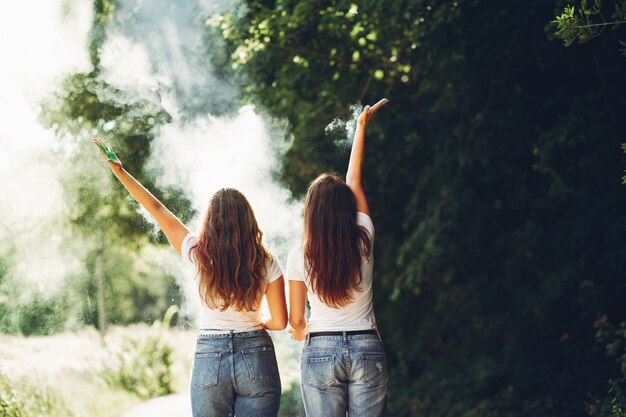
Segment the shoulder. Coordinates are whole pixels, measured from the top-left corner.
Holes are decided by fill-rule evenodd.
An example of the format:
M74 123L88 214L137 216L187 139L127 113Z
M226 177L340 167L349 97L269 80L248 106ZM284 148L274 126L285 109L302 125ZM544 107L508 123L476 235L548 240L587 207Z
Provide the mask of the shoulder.
M369 234L369 235L373 237L375 233L373 222L371 218L368 214L358 211L356 217L356 221L357 225L363 227Z
M303 257L303 246L304 245L300 244L296 246L295 246L289 251L288 258L289 259L293 258L294 259L299 257Z
M281 277L283 273L282 269L278 261L274 255L268 252L269 256L265 263L266 269L266 280L270 283Z
M287 261L286 278L289 280L304 280L304 257L303 248L302 244L301 244L291 249L288 255Z
M184 238L181 245L181 254L184 259L195 264L196 263L195 254L195 248L199 242L199 237L195 233L189 232Z

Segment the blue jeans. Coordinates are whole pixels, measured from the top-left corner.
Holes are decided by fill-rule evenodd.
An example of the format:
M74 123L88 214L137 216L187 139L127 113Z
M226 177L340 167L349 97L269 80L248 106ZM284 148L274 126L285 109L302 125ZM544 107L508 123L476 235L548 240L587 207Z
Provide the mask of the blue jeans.
M303 398L307 417L346 417L346 412L349 417L376 417L385 416L388 375L383 344L377 335L349 335L311 337L305 343L302 354L301 369L301 379Z
M278 414L281 392L281 383L273 343L265 329L252 331L226 334L199 334L192 371L190 391L193 417L233 416L242 417L274 417Z

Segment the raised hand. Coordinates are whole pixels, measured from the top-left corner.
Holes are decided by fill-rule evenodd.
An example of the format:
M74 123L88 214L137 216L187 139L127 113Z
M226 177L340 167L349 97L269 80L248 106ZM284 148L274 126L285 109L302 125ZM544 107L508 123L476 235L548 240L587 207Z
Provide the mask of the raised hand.
M385 97L372 106L366 105L365 107L359 116L357 120L360 125L366 126L369 121L376 111L389 102Z
M110 161L114 164L122 168L122 163L116 155L112 150L110 144L106 144L100 139L98 138L93 140L94 144L99 148L102 153L104 158L108 161Z
M189 231L179 219L173 214L153 195L138 181L122 167L122 163L112 150L109 144L104 143L101 139L98 138L93 140L94 144L98 147L101 152L104 159L110 162L109 166L115 176L135 199L139 204L145 208L156 221L163 232L171 244L178 253L181 253L182 242Z

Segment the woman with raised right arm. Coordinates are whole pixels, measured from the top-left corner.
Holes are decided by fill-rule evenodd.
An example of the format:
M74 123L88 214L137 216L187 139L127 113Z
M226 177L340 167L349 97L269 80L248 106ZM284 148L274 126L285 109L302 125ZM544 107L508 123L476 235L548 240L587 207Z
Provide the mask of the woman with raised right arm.
M251 207L244 195L234 189L224 188L216 192L210 199L201 229L198 234L192 233L155 197L125 170L108 145L97 139L96 142L114 174L129 192L154 218L174 249L195 266L197 271L198 295L200 299L200 328L197 340L190 387L193 417L231 416L246 417L274 417L278 414L281 392L281 385L273 343L266 330L283 330L288 323L282 271L275 258L262 244L262 235ZM261 317L261 303L264 296L267 301L271 318L263 321Z
M304 233L301 245L290 252L287 263L287 277L289 281L290 330L295 340L305 340L301 361L301 380L306 416L333 417L357 416L362 417L379 417L385 414L387 383L387 371L384 348L377 327L372 304L372 286L374 229L362 183L362 167L365 145L365 130L370 119L377 110L389 101L384 99L373 106L366 106L358 119L345 183L338 175L322 174L310 184L305 201L304 214ZM308 298L311 311L309 322L305 320L305 306Z

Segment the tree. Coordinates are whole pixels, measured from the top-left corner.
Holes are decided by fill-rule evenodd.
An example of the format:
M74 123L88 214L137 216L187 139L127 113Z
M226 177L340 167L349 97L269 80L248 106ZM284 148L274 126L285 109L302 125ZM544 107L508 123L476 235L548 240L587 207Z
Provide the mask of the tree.
M583 416L592 396L606 394L606 381L617 373L613 362L605 357L595 339L593 323L604 314L616 324L626 319L624 308L623 264L626 200L617 180L624 166L615 150L623 136L620 113L626 103L622 58L614 55L614 40L601 36L590 46L566 51L546 36L546 22L556 11L550 2L491 2L487 1L441 2L258 1L250 0L233 13L209 19L208 37L222 35L232 60L216 61L242 83L246 97L289 121L291 146L284 159L283 181L298 195L320 171L344 171L347 152L325 129L336 117L349 118L349 104L373 102L383 96L392 100L369 129L365 180L377 229L375 310L389 354L391 372L390 415L473 416Z
M158 133L159 127L171 120L170 116L161 106L157 94L143 91L124 91L105 82L100 75L100 50L106 39L106 25L115 12L117 2L108 0L94 0L94 21L91 32L89 48L92 70L87 73L77 73L69 75L58 90L43 106L42 120L47 127L54 129L62 144L61 149L70 149L63 182L69 209L68 218L73 229L77 232L68 246L80 254L84 251L85 277L74 277L79 292L86 292L82 315L88 324L96 324L103 333L109 320L125 323L142 320L153 320L162 315L169 305L157 302L158 298L172 299L172 292L177 292L174 278L158 271L142 251L147 245L166 242L162 233L152 234L153 226L140 215L138 205L128 197L126 191L112 181L111 176L91 141L92 137L101 137L113 143L124 159L125 167L136 176L185 221L195 214L181 190L174 188L159 189L156 185L155 176L147 172L144 166L150 155L150 143ZM137 282L132 276L140 275L153 272L152 282ZM180 301L180 293L173 298ZM159 280L168 284L159 285ZM155 302L159 311L154 311Z

